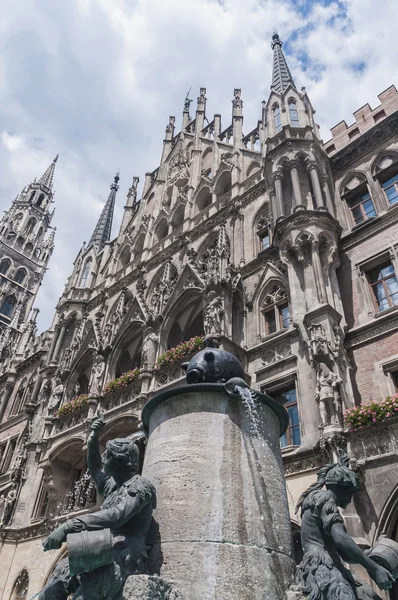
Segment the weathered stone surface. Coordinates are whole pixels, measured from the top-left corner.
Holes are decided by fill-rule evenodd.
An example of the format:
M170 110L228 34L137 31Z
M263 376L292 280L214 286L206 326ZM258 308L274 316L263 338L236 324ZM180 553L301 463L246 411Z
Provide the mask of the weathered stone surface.
M140 575L129 576L125 584L122 597L123 600L182 600L182 597L175 587L161 578L156 576Z
M212 385L209 392L179 391L154 408L150 420L150 432L143 474L155 483L158 493L158 507L154 517L158 520L160 536L155 542L155 550L160 556L158 567L162 577L176 581L184 598L191 600L212 600L225 599L254 600L285 599L286 590L292 581L293 565L291 550L290 524L279 443L280 424L276 414L266 405L257 401L254 420L250 418L242 400L228 397L222 385Z

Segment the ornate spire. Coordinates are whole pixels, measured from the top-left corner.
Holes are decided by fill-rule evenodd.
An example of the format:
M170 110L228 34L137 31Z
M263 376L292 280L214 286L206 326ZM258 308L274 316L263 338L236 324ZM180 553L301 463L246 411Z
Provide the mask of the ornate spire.
M271 89L280 94L282 94L287 88L289 84L295 85L283 52L282 47L283 44L279 37L278 33L275 31L272 38L272 42L271 46L274 52L273 61L273 68Z
M116 195L119 188L118 183L120 178L119 172L115 175L113 184L110 187L110 193L93 233L89 243L87 247L94 245L98 251L102 250L104 247L106 242L110 240L113 217Z
M50 189L52 189L53 184L53 180L55 168L59 155L60 154L57 154L52 162L40 179L38 184L41 184L45 186Z

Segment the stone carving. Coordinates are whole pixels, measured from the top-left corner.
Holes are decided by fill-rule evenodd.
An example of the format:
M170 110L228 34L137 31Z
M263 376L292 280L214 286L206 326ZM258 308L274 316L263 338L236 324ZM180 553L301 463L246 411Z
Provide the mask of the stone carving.
M282 344L269 349L261 359L262 365L267 366L285 358L292 356L291 344L290 343L286 344Z
M151 369L154 367L156 359L157 352L159 341L159 337L151 327L148 327L145 332L145 334L142 351L142 363L144 368Z
M242 108L243 104L243 100L241 98L241 89L236 88L235 90L234 88L234 98L232 102L233 102L233 108Z
M203 253L197 263L197 268L201 278L204 280L206 284L215 283L224 283L229 281L230 277L229 267L230 249L230 244L225 229L224 223L220 228L218 236ZM191 262L191 257L189 257L187 261Z
M187 384L200 383L204 382L207 383L226 382L233 378L238 378L243 381L245 376L243 367L241 363L235 356L228 352L215 348L208 348L199 352L187 363L182 363L181 368L186 371Z
M151 300L151 308L154 315L155 316L161 315L175 287L178 276L177 270L172 263L168 261L165 266L161 277L154 289Z
M48 414L54 414L57 409L61 403L64 391L64 387L59 377L56 377L54 383L51 394L48 404Z
M172 185L178 182L179 186L187 182L189 178L189 159L186 151L184 147L184 142L181 138L177 143L169 162L168 179L168 185Z
M17 496L18 488L18 483L13 483L12 487L5 498L3 511L0 523L0 528L7 526L10 523L13 511Z
M94 396L101 396L104 376L106 364L103 355L98 354L95 358L91 373L91 375L88 388L89 388L89 395Z
M69 513L77 510L81 510L95 504L96 497L95 490L95 485L91 478L89 471L87 470L75 484L72 490L68 492L66 499L64 510Z
M365 554L346 532L343 518L338 508L346 508L352 500L353 495L359 488L358 476L348 468L349 461L346 454L341 453L338 464L330 464L320 469L317 476L317 482L311 485L300 497L297 505L296 512L301 508L301 538L304 555L301 564L297 567L296 582L303 593L303 598L313 598L319 600L371 600L380 599L370 586L358 579L343 565L343 561L362 565L371 577L381 589L391 589L394 579L393 575Z
M73 518L56 528L43 543L44 551L60 548L63 542L67 540L69 549L69 565L63 560L55 571L50 585L57 586L57 599L67 600L69 594L75 592L74 599L85 600L114 600L118 597L128 576L146 572L147 554L146 540L152 520L152 512L156 505L156 493L153 485L137 473L139 453L136 444L129 438L107 441L103 463L100 454L98 435L104 425L103 416L100 412L92 423L88 442L88 468L104 501L99 511ZM39 596L39 600L48 599L47 591L42 591Z
M223 327L223 320L224 310L223 301L221 297L214 292L210 292L209 295L210 303L204 308L204 330L206 336L217 336L221 335Z
M333 425L341 426L341 400L339 392L339 388L342 383L342 379L330 369L324 363L320 363L317 368L317 380L316 385L315 400L318 404L321 422L322 427Z

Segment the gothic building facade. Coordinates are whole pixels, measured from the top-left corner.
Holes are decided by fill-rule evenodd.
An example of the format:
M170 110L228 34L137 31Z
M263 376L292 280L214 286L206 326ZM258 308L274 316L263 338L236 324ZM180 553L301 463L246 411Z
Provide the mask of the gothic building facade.
M294 552L301 554L297 538L300 524L293 508L302 491L313 481L318 467L330 461L339 447L346 447L363 479L357 502L344 512L348 530L362 547L371 546L381 533L397 538L398 502L397 438L398 420L394 419L394 400L398 385L398 98L394 85L381 94L377 109L366 105L356 111L354 124L338 123L326 144L320 138L313 107L305 89L297 89L285 59L277 33L272 40L274 59L270 97L263 102L261 118L251 132L244 132L242 90L234 89L231 120L223 126L221 116L206 114L206 88L200 88L195 114L190 116L190 99L185 102L181 129L177 132L174 116L168 120L159 167L146 175L140 198L136 176L128 193L119 233L111 240L112 221L120 175L116 176L90 242L81 248L57 305L52 327L37 337L32 306L55 242L51 221L52 186L56 159L38 182L33 182L16 198L0 223L1 330L0 417L0 591L4 599L25 597L38 591L47 579L61 552L42 553L40 543L44 536L71 513L90 510L97 505L96 493L87 472L85 445L89 423L99 406L105 412L106 426L101 439L103 444L112 437L135 436L143 457L146 450L139 417L144 404L155 392L185 381L179 364L201 347L205 335L241 359L251 388L263 390L285 405L291 422L281 441L291 513ZM359 424L343 416L356 407L392 397L389 407Z

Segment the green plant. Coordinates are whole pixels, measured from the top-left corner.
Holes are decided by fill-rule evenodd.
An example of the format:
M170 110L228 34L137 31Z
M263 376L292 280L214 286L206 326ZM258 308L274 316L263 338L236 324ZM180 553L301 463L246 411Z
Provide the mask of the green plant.
M205 347L204 342L204 336L199 336L191 338L190 340L181 343L177 346L168 350L163 354L158 357L155 367L158 369L179 363L183 359L192 354L201 350Z
M57 417L62 417L68 414L81 411L88 403L88 394L82 394L77 396L72 399L66 404L59 408L57 412Z
M138 379L141 371L137 368L127 372L116 378L107 382L104 388L104 393L107 394L117 390L120 390L125 388Z
M369 404L358 406L347 410L344 415L344 420L346 425L350 432L355 431L362 428L380 423L392 418L398 416L398 392L395 395L389 396L380 402L373 402Z

